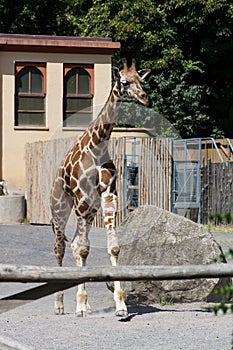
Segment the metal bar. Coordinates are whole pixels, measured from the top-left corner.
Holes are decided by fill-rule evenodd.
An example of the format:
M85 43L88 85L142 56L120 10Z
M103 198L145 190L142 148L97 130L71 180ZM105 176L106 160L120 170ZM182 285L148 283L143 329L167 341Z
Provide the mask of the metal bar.
M233 145L231 143L230 139L228 138L226 139L228 144L231 151L232 154L233 152ZM229 158L230 160L230 155Z
M185 163L183 164L192 163L190 164L197 163L198 165L199 161L197 160L177 160L174 162L178 163L182 163L180 164Z
M197 173L196 186L197 184L196 191L196 200L199 204L198 211L198 215L197 222L200 223L201 217L201 182L201 150L202 146L201 139L199 139L198 148L198 158Z
M214 146L218 155L221 162L223 162L223 159L220 153L216 143L214 139L212 138L211 137L212 143Z
M124 206L123 210L124 208L124 216L128 215L127 214L127 203L128 205L127 200L127 182L128 178L127 180L128 175L127 162L127 155L125 155L124 158L124 180L123 187L124 191L123 196Z

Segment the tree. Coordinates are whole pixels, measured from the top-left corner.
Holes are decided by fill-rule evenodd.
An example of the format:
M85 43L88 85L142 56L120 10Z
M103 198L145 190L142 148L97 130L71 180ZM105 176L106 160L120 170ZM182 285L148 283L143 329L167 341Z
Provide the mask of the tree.
M57 0L54 4L53 0L24 0L12 1L0 0L0 32L38 34L70 35L110 37L115 41L121 41L121 50L116 52L113 58L113 65L121 65L121 58L125 57L129 60L135 58L139 67L144 66L152 69L148 87L152 103L150 107L163 115L176 127L183 137L201 137L215 134L233 137L233 128L229 127L233 124L233 66L231 62L233 54L233 43L232 39L233 25L233 6L228 0L156 0L124 0L120 1L104 0Z
M0 31L3 33L10 33L52 35L74 35L74 24L72 21L73 12L77 18L78 17L83 16L92 5L92 0L30 0L0 0Z
M57 14L62 11L62 1L55 2L51 0L42 0L32 1L16 0L18 1L10 0L8 1L4 0L0 0L0 26L1 32L10 33L35 34L54 34L59 31L57 20Z
M169 116L169 120L182 137L199 137L205 133L205 129L209 118L201 104L201 100L203 93L203 86L194 85L188 84L188 78L184 72L180 77L171 74L167 77L161 74L155 78L157 89L153 93L152 99L154 109L159 110L162 115Z
M203 75L193 75L192 81L203 87L204 91L201 103L209 117L210 115L211 124L208 129L208 135L210 135L212 129L224 134L229 137L233 137L233 131L229 126L233 124L233 68L232 64L233 46L232 36L233 28L233 11L232 2L227 0L220 0L216 1L210 0L172 0L165 1L163 7L166 11L170 25L176 29L178 44L184 55L188 59L196 60L202 63Z
M202 62L194 60L190 57L186 58L180 46L175 25L171 26L168 20L168 9L162 6L159 1L157 5L151 0L133 0L123 1L119 3L108 0L103 3L101 0L94 0L92 6L84 17L80 19L76 22L77 33L80 35L91 36L108 36L121 43L121 51L114 58L114 63L120 65L120 58L125 57L129 59L133 57L137 60L138 65L151 68L152 72L148 88L152 102L152 108L168 119L178 130L184 137L191 136L203 135L208 124L209 117L205 112L205 108L201 106L201 101L204 90L200 84L193 83L191 78L195 73L199 75L203 74ZM153 119L149 123L153 125ZM130 122L125 119L126 124Z

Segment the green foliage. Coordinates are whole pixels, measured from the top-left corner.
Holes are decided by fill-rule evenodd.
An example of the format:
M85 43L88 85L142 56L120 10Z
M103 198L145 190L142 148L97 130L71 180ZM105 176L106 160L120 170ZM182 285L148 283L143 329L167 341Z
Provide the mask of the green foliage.
M219 130L218 127L214 127L211 134L210 133L210 137L216 139L220 139L224 138L224 134L223 130Z
M76 26L77 18L84 16L92 5L93 1L91 0L28 0L0 0L0 31L3 33L9 33L57 35L74 35L75 33L74 27Z
M62 14L64 10L64 6L63 1L43 0L34 0L29 1L21 0L13 1L15 0L0 0L0 28L1 32L10 33L33 34L61 34L59 26L58 17Z
M217 213L210 213L209 212L208 217L211 223L213 223L215 225L220 225L224 223L228 225L230 225L233 221L233 214L232 214L228 212L223 214Z
M167 0L163 1L143 0L124 0L120 1L104 0L59 0L55 2L51 0L0 0L0 31L10 33L67 35L111 37L115 41L121 41L121 49L116 52L113 58L113 64L120 66L122 57L129 59L135 58L139 67L148 67L152 70L148 87L154 111L164 116L183 137L222 136L233 137L233 129L229 127L233 122L233 67L232 63L233 49L232 33L233 27L233 6L228 0Z
M119 117L116 126L121 127L141 127L145 128L150 129L151 133L158 137L165 137L180 138L180 136L170 122L160 114L153 109L144 107L130 100L131 101L124 101L122 104Z
M30 224L30 219L28 218L24 218L23 223L26 224Z
M94 0L92 5L86 15L80 18L76 22L75 32L79 35L90 36L110 36L116 41L121 41L121 49L120 56L129 59L135 58L139 62L143 62L146 66L150 66L151 68L160 67L162 63L160 51L168 49L168 46L173 45L173 30L168 28L165 11L161 10L160 6L156 6L152 0L136 1L132 0L124 1L115 1L107 0L104 2L101 0ZM169 48L169 53L167 51L167 56L170 55L174 62L174 52L170 52L170 47ZM115 57L115 62L120 63L119 52Z
M171 306L175 305L174 300L173 302L172 298L168 299L169 300L165 299L160 299L159 303L160 303L161 306Z
M209 120L209 116L205 112L204 108L201 107L200 102L202 97L203 89L201 86L195 85L190 85L188 82L188 78L186 74L183 74L180 78L179 76L171 75L169 77L165 77L163 73L154 77L157 87L152 94L153 106L155 110L157 110L169 120L182 137L198 137L204 133L205 123Z
M229 117L232 89L223 95L227 100L227 104L223 105L221 101L225 87L221 83L221 92L219 84L224 75L216 76L216 72L223 69L226 78L228 74L219 59L224 53L222 45L224 40L224 49L228 48L228 53L233 50L233 46L229 36L232 26L232 12L228 3L224 0L216 2L210 1L176 1L170 0L155 3L150 0L123 1L118 2L94 0L93 5L77 25L77 34L91 36L110 36L115 40L121 42L121 52L116 54L114 58L114 64L120 65L120 57L135 58L141 66L150 67L152 72L149 82L150 86L149 90L153 109L167 118L183 137L209 136L214 127L218 127L224 119ZM229 128L224 128L225 124L221 129L229 136ZM219 105L222 114L215 112ZM229 62L230 55L225 57ZM217 48L217 52L213 51Z
M223 221L223 216L219 213L217 213L215 214L216 220L217 225L221 225Z
M219 294L223 297L221 302L212 306L206 308L207 311L214 312L215 315L218 315L219 312L223 312L221 313L225 314L229 313L233 314L233 304L228 302L232 299L233 293L233 286L232 284L230 285L218 288L215 290L214 291L215 294ZM226 262L226 258L231 257L232 259L233 255L233 250L231 249L226 253L224 254L224 258ZM232 334L231 349L233 350L233 331Z
M233 43L231 39L233 27L233 10L232 3L227 0L220 0L216 1L210 0L173 0L169 1L165 1L164 6L167 9L169 21L176 29L177 34L184 57L188 57L203 62L204 74L200 77L194 78L207 89L203 95L202 105L208 107L207 112L211 119L211 123L208 127L208 136L211 132L211 129L216 128L224 133L228 137L232 137L232 131L229 130L229 125L233 124L232 94L233 68L231 60L233 52Z
M233 215L232 214L228 212L229 213L225 213L224 215L224 219L226 220L226 223L230 225L233 221Z

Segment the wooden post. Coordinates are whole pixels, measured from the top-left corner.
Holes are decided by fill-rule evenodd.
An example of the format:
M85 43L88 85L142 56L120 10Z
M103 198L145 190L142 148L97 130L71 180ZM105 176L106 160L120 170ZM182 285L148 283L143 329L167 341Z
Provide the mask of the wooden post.
M0 302L0 313L2 313L23 305L32 301L46 296L52 294L57 291L67 289L84 282L104 282L117 280L122 281L149 280L174 280L187 279L206 278L229 277L233 277L233 264L228 264L218 263L220 264L200 265L160 266L132 266L102 267L73 267L75 268L66 267L26 266L8 265L0 264L0 282L47 282L39 286L1 299Z
M229 277L233 277L233 264L218 263L220 264L198 265L163 266L122 266L112 267L108 266L102 267L96 267L88 266L79 268L77 267L64 267L28 266L21 266L0 264L0 282L36 282L59 283L68 283L66 282L77 284L87 282L98 282L119 280L121 281L144 280L178 280L187 279L206 278Z

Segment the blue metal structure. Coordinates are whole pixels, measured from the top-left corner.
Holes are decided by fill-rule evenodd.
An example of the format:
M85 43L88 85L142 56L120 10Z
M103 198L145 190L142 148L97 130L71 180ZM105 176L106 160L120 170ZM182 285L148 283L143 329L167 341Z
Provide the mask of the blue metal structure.
M173 145L172 154L173 164L171 192L171 210L175 213L189 218L199 223L201 220L201 167L207 164L208 159L212 161L222 162L226 161L233 160L233 147L229 139L219 140L215 140L211 138L204 139L200 138L193 138L195 139L173 140ZM125 155L124 184L124 210L126 215L128 211L132 210L139 206L140 198L139 200L140 193L138 177L140 162L140 151L138 147L139 143L138 137L126 138L127 147L127 151ZM209 154L206 153L207 147Z
M138 208L139 204L139 195L138 180L139 158L139 154L137 154L137 147L138 143L137 138L132 137L125 141L129 144L127 148L131 148L131 149L130 153L126 153L125 158L124 167L125 165L124 176L125 174L124 181L124 214L126 215L130 209Z
M190 139L186 140L173 140L173 163L172 186L172 212L191 218L195 221L200 222L201 200L201 187L200 183L201 179L201 139Z

